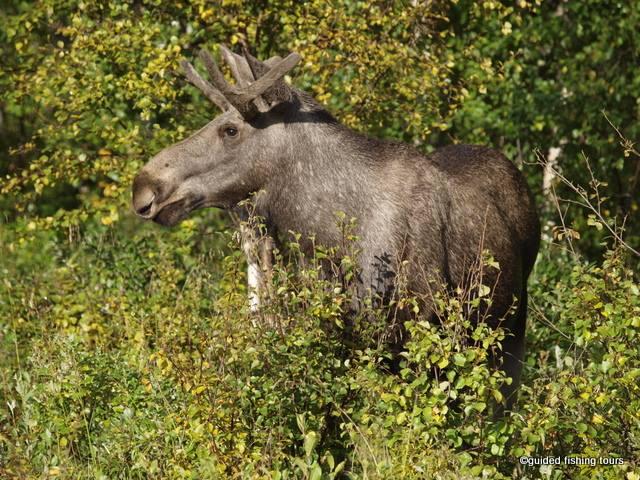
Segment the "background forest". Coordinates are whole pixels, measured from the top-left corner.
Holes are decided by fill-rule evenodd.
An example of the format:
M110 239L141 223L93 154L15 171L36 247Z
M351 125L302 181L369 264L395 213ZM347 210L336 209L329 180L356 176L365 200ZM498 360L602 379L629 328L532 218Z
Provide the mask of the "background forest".
M632 142L640 138L640 3L635 1L415 1L175 0L43 0L36 2L0 1L0 478L329 478L640 478L640 213L640 155ZM481 143L499 148L522 169L537 199L543 222L543 244L531 281L527 362L518 407L504 419L492 420L491 406L504 379L487 365L485 350L500 341L499 332L475 331L476 346L465 346L455 334L463 308L456 299L441 299L442 329L418 319L407 326L412 334L400 375L388 375L381 366L386 351L375 345L342 343L342 314L350 293L317 276L317 268L295 269L282 257L276 272L276 297L271 312L285 328L275 331L253 326L246 296L244 260L227 216L218 210L201 211L172 230L136 220L129 207L131 180L139 168L156 152L201 127L218 112L180 76L179 59L195 59L201 47L216 52L218 42L237 48L247 41L260 59L297 50L304 59L291 75L293 84L310 92L342 122L366 134L405 141L426 152L451 143ZM528 466L517 460L522 456L572 456L623 460L617 464Z

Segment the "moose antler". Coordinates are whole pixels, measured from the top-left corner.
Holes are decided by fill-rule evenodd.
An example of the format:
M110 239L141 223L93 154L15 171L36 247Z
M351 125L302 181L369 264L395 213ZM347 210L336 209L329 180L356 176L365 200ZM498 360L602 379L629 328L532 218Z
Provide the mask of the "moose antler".
M229 64L240 88L231 85L227 82L210 54L205 50L201 50L199 55L207 70L213 85L202 78L188 61L183 60L181 64L189 81L203 92L206 96L223 110L227 110L232 106L245 117L252 117L256 112L256 106L253 101L272 87L289 71L300 61L301 57L296 53L292 53L282 60L274 61L267 72L251 84L249 78L254 78L247 63L237 61L231 52L222 46L223 55Z
M246 87L251 83L255 81L255 77L252 72L246 58L233 52L221 43L220 48L223 57L225 61L229 66L235 79L237 84L241 87Z
M187 79L190 82L200 90L215 104L223 111L229 110L230 104L221 92L219 91L208 82L202 78L190 63L186 60L182 60L180 63Z
M252 70L246 57L238 54L234 53L224 45L220 44L222 55L225 61L229 66L235 79L237 84L241 87L245 87L254 82L257 77ZM259 111L267 111L269 106L266 100L260 96L253 100L253 102ZM268 62L276 58L280 61L281 57L273 57L265 62Z

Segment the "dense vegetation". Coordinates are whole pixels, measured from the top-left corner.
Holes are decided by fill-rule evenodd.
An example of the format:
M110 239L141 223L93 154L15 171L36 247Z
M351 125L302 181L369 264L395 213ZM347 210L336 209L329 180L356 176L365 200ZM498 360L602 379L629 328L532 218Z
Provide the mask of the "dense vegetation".
M640 156L632 141L640 137L639 3L635 2L495 1L264 1L44 0L37 2L5 1L0 12L0 175L0 378L0 478L556 478L640 478L640 254ZM315 260L301 262L294 243L277 262L270 314L280 328L257 327L247 305L244 261L229 223L221 211L204 210L171 231L134 219L128 206L132 176L151 155L202 125L217 112L178 74L178 60L222 42L234 46L247 40L261 58L297 50L304 58L291 81L316 95L342 122L368 134L410 142L425 152L454 141L498 146L523 170L537 199L543 220L543 246L532 279L525 379L516 410L500 420L491 415L504 378L487 364L487 350L498 347L504 332L475 328L470 346L459 334L466 326L464 297L439 298L440 328L418 317L408 325L411 336L398 376L386 372L385 349L369 339L379 338L383 313L371 307L346 335L344 313L350 303L353 256L342 259L335 280L322 280ZM594 457L596 464L529 466L518 461L522 457ZM349 219L339 219L350 243ZM332 256L320 248L316 257Z

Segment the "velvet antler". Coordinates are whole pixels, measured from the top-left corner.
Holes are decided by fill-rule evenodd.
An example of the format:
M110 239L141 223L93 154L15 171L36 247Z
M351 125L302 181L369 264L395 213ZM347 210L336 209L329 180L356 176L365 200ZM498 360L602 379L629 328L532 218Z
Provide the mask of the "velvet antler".
M301 57L296 53L292 53L282 60L274 61L267 72L255 81L246 59L231 52L222 45L223 56L229 65L237 82L237 86L230 85L226 80L211 55L206 50L201 50L199 55L209 74L212 84L203 79L197 72L190 63L185 60L181 62L187 78L192 84L198 88L213 102L223 110L228 110L230 106L236 109L245 117L252 117L258 111L254 101L276 84L280 80L300 61Z

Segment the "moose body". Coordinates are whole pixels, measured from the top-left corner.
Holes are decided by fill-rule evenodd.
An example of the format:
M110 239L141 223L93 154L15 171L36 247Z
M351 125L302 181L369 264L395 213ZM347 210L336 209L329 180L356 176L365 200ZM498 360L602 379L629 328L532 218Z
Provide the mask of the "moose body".
M495 327L500 323L509 333L503 344L503 368L513 381L508 398L519 382L524 346L527 303L527 280L538 252L539 222L530 191L520 171L498 151L480 146L452 145L425 156L409 145L366 137L342 125L306 93L290 87L281 79L296 57L261 62L245 52L243 57L222 49L238 83L237 88L227 84L208 54L202 56L214 84L204 81L189 64L183 64L188 78L225 112L189 138L160 152L145 166L134 181L133 205L139 215L165 225L176 224L196 208L212 206L230 209L256 192L255 210L274 235L300 232L301 247L311 253L313 243L333 247L341 243L341 233L336 221L337 211L357 219L359 282L361 294L389 298L396 286L401 268L408 292L421 296L426 314L434 311L427 298L439 286L464 288L469 272L482 250L489 250L501 267L482 283L493 286L493 299L486 319Z

